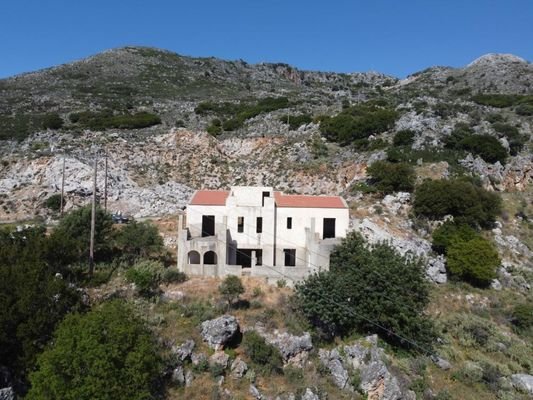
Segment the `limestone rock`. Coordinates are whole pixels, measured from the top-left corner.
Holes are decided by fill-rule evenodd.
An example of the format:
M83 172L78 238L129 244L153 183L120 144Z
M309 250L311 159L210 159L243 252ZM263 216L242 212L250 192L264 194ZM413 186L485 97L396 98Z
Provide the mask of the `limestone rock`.
M432 358L433 362L441 369L444 370L448 370L452 368L452 366L450 362L443 358L436 356Z
M339 352L336 348L330 351L322 349L319 349L319 358L322 365L328 369L333 379L334 384L341 389L346 389L349 376L347 369L344 366Z
M172 349L172 351L177 357L179 361L184 361L189 358L190 358L195 345L194 340L190 339L185 342L179 346Z
M241 358L238 357L232 362L231 367L231 374L232 378L237 379L238 379L242 378L247 371L248 370L248 366L247 365Z
M193 365L197 366L201 364L209 362L208 361L207 356L203 353L192 353L191 356L191 360Z
M172 378L171 378L173 382L179 385L184 385L185 383L185 377L184 370L183 366L179 365L173 370L172 374Z
M271 344L279 350L285 363L288 363L298 367L302 367L308 356L308 352L312 350L313 346L310 334L306 332L300 336L292 335L286 332L280 332L276 330L272 333L267 333L262 325L256 324L255 329L259 335L263 337L267 343Z
M319 396L313 392L310 388L306 388L306 390L304 394L301 398L301 400L320 400Z
M254 399L259 400L263 399L263 397L255 385L251 384L249 388L249 392Z
M209 357L209 364L212 365L219 365L224 368L224 369L228 367L229 359L229 357L225 352L221 351L216 351L214 354Z
M526 393L530 395L533 395L533 375L523 374L514 374L510 376L510 378L512 383L515 388Z
M204 321L201 325L201 333L202 337L208 344L212 348L216 350L221 349L237 335L240 331L239 325L237 320L234 316L228 315L224 315L212 320Z
M190 387L191 386L194 379L194 376L191 370L187 370L185 373L185 385L186 387Z

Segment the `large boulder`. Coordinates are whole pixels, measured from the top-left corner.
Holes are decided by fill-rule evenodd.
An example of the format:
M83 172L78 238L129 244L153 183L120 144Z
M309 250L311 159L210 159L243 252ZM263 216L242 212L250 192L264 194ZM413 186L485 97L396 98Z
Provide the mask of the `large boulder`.
M237 320L234 316L228 315L224 315L218 318L206 321L201 324L201 335L204 341L212 348L216 350L223 349L225 345L235 339L240 332L240 328Z
M341 389L348 391L362 390L371 400L390 400L411 399L416 397L413 392L401 388L397 378L389 371L384 361L385 355L383 349L377 346L377 336L373 335L366 338L362 341L349 345L340 346L329 351L322 349L319 350L319 358L322 365L330 372L333 382ZM360 387L355 389L350 382L350 374L356 371L360 376Z
M526 393L530 395L533 395L533 375L523 374L514 374L510 376L511 381L514 387L518 390Z
M228 367L229 361L229 357L225 352L221 351L216 351L214 354L209 357L209 365L218 365L225 369Z
M267 343L277 348L286 364L291 364L298 367L302 367L308 357L308 353L313 349L312 339L309 333L305 331L301 336L292 335L286 332L280 332L276 330L269 334L261 324L256 324L254 329L258 334L264 338Z

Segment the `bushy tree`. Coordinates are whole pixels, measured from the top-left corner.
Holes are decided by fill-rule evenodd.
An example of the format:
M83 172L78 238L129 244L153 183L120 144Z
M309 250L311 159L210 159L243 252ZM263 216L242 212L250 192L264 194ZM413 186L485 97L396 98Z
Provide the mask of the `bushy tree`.
M503 165L508 155L507 151L499 141L497 138L489 135L470 135L461 140L458 145L458 148L479 156L484 160L490 163L500 162Z
M68 244L68 248L75 250L79 261L84 261L88 258L89 251L91 220L91 206L89 205L70 212L62 218L52 234L57 240ZM97 206L96 213L95 236L95 258L103 257L112 248L113 222L110 214L106 212L101 208Z
M265 342L264 338L254 331L249 331L244 334L242 345L246 353L256 367L265 372L277 372L281 371L283 364L281 356L278 350L273 346Z
M368 167L367 172L370 175L372 183L380 192L387 193L391 193L399 191L405 191L409 192L414 189L415 175L413 167L406 163L393 163L385 161L376 161Z
M410 146L414 143L415 132L411 130L401 130L396 133L393 138L393 145L396 146Z
M416 188L414 195L413 208L416 215L426 217L432 219L440 219L448 215L452 215L457 223L465 223L473 226L490 227L494 223L496 216L500 214L501 210L501 199L496 193L489 192L472 182L460 179L450 180L430 180L426 181Z
M129 282L134 283L139 293L144 296L150 296L156 291L163 278L164 271L164 267L160 262L154 261L144 260L137 263L126 271L126 278Z
M501 262L498 253L492 243L480 236L477 236L472 239L467 241L452 241L447 250L447 265L450 275L455 276L476 286L487 287L496 276L496 271Z
M296 297L302 313L307 317L311 324L330 337L338 334L346 335L356 331L363 333L374 332L394 344L409 348L414 340L420 347L430 348L433 338L433 324L423 313L429 301L429 293L424 271L419 263L401 256L387 244L367 245L360 234L352 233L331 253L330 271L312 275L296 287Z
M32 400L74 399L79 400L136 400L145 400L153 397L155 379L158 375L160 364L154 341L140 319L136 317L128 306L118 300L101 305L86 314L70 314L57 328L53 345L38 358L37 369L30 377L32 386L26 398Z
M60 271L46 259L48 253L55 254L47 239L44 228L38 227L17 232L5 229L0 230L0 356L1 364L8 368L18 381L25 382L26 374L34 365L36 357L50 339L57 323L62 320L66 313L82 307L79 294L66 280L55 274Z
M239 296L245 292L245 290L241 280L238 276L232 275L228 275L222 282L219 286L218 290L224 299L228 302L228 306L231 307L234 302L239 298Z
M533 305L528 303L523 303L515 306L512 312L512 323L520 330L525 330L533 327Z
M44 118L42 124L43 129L50 129L55 130L59 129L63 126L64 122L62 118L56 113L48 113Z
M440 254L446 254L447 249L449 248L451 244L457 241L468 241L479 235L471 226L464 224L457 224L451 221L447 221L435 230L432 235L432 244L433 250Z
M61 207L61 195L59 194L53 194L45 200L45 206L51 210L56 212L60 211Z
M129 256L146 258L159 255L163 252L164 248L163 240L156 226L149 221L139 222L134 221L124 226L117 232L115 239L115 243L121 251L123 255Z

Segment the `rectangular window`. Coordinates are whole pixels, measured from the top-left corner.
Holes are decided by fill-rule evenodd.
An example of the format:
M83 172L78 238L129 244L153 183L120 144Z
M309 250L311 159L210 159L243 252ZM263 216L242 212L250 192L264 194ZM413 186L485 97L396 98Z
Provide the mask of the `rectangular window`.
M270 197L270 193L267 191L263 192L262 193L262 204L263 208L265 204L265 198L266 198Z
M201 236L203 237L214 236L215 234L215 216L213 215L203 215L202 218L202 229Z
M331 238L335 238L335 218L324 218L323 221L323 239Z
M238 217L238 232L240 233L244 232L244 217Z
M287 217L287 229L292 229L292 217Z
M258 233L262 233L262 224L263 220L262 217L257 217L256 226L256 232Z
M284 254L284 265L287 266L295 266L296 264L296 249L285 249L283 250Z

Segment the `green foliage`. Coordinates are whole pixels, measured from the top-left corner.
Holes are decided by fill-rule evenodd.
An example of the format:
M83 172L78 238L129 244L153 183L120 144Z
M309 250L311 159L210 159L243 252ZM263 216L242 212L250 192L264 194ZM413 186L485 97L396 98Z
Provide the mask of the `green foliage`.
M533 104L521 104L517 106L515 110L516 114L523 116L533 116Z
M219 292L228 303L228 305L230 308L234 301L238 299L239 297L245 290L241 280L238 276L232 275L228 275L221 283L218 288Z
M127 305L117 301L102 304L85 315L73 314L66 317L56 330L53 345L38 358L37 369L30 377L32 385L26 399L31 400L61 399L84 400L133 399L144 400L152 398L155 388L154 384L159 372L160 361L156 352L156 347L150 333Z
M281 356L278 350L274 346L267 344L263 338L259 334L254 331L249 331L244 334L242 345L244 350L251 360L255 367L265 373L280 372L282 368L283 364Z
M325 117L320 123L320 129L323 135L329 140L337 142L343 145L348 145L359 139L365 139L372 135L381 133L391 129L398 117L398 113L394 110L390 108L379 106L370 102L353 106L342 111L337 115L333 117Z
M282 123L289 124L290 131L291 130L297 130L300 126L311 123L312 121L312 117L308 114L302 114L298 115L286 115L281 117L280 120Z
M405 191L409 192L414 189L415 175L413 167L405 163L393 163L385 161L376 161L368 167L367 172L371 178L372 185L376 187L377 190L384 193L391 193L399 191Z
M452 215L458 224L464 223L473 226L490 227L494 223L496 216L500 214L501 210L501 198L495 193L489 192L471 182L459 179L453 180L429 180L424 182L416 188L413 205L414 213L419 216L423 216L432 219L440 219L448 215Z
M512 313L512 323L520 330L525 330L533 327L533 305L528 303L523 303L515 306Z
M494 163L499 160L503 165L507 156L507 151L495 137L488 135L479 135L473 134L473 130L466 124L462 123L458 123L450 135L444 139L445 148L469 152L474 155L478 155L487 162Z
M117 247L121 250L123 256L134 258L145 258L156 257L162 254L164 250L164 245L163 240L156 226L152 223L148 221L139 222L133 221L125 225L117 232L115 239Z
M500 135L506 138L509 144L510 151L511 155L516 155L523 147L527 140L527 138L525 135L521 135L519 131L516 127L500 122L496 122L491 125Z
M485 287L489 285L492 279L496 278L496 270L500 264L500 261L498 253L492 244L481 236L477 236L467 241L456 240L451 242L447 250L447 264L449 273L476 286Z
M221 120L216 118L212 120L209 126L207 128L207 132L213 136L216 136L222 132L222 122L220 121Z
M165 284L177 283L181 283L186 281L188 278L186 274L174 268L170 267L165 269L162 275L161 281Z
M472 97L473 101L479 104L499 108L505 108L510 107L514 105L525 104L533 104L533 95L519 95L497 94L479 94Z
M222 123L221 128L225 131L233 131L241 128L246 120L254 117L262 113L269 112L288 107L290 101L285 97L268 97L258 100L255 104L243 103L238 104L226 102L221 103L205 102L201 102L195 109L195 114L202 115L213 114L226 118ZM220 133L219 125L212 122L208 130L209 134L216 135Z
M457 241L468 241L479 235L473 228L468 225L462 224L456 224L450 221L447 221L435 230L432 235L432 244L433 250L440 254L446 254L447 249L449 248L451 244Z
M415 132L411 130L402 130L397 132L394 136L393 141L393 145L396 146L410 146L414 143Z
M55 274L61 271L47 260L56 257L56 251L49 241L44 228L30 228L19 232L0 228L0 360L13 374L15 378L24 382L27 371L34 367L36 357L50 339L57 323L70 311L81 307L79 293L64 279Z
M301 313L307 317L311 324L328 337L332 337L337 334L348 335L356 331L362 333L375 332L393 344L412 349L411 340L426 348L430 348L433 340L433 325L423 312L429 301L429 290L424 271L418 263L401 256L392 248L386 244L368 245L360 235L352 233L331 253L330 271L309 276L305 281L296 287L296 297L300 306Z
M70 212L63 217L51 235L51 239L59 243L63 243L63 247L65 257L67 264L73 256L79 261L86 261L89 253L91 218L91 206L89 205ZM96 208L95 231L95 259L98 260L104 259L109 253L112 247L113 223L111 215L99 207Z
M45 200L44 205L49 209L56 212L60 211L61 207L61 195L59 194L54 194L50 196ZM66 204L64 200L63 205Z
M318 134L314 134L310 142L311 150L314 159L321 159L319 158L327 157L328 153L328 148L326 144L324 143L322 137Z
M56 113L48 113L50 114L46 114L43 120L42 124L42 128L45 129L50 129L55 130L59 129L63 126L64 122L62 118Z
M129 282L134 283L137 290L142 296L151 296L156 292L162 280L164 272L164 267L160 262L154 261L144 260L137 263L126 271L125 277Z
M146 112L140 112L132 114L115 114L110 109L98 112L86 111L78 113L73 113L69 115L69 120L73 123L80 125L82 127L95 130L116 128L114 129L138 129L160 124L161 120L159 116Z

